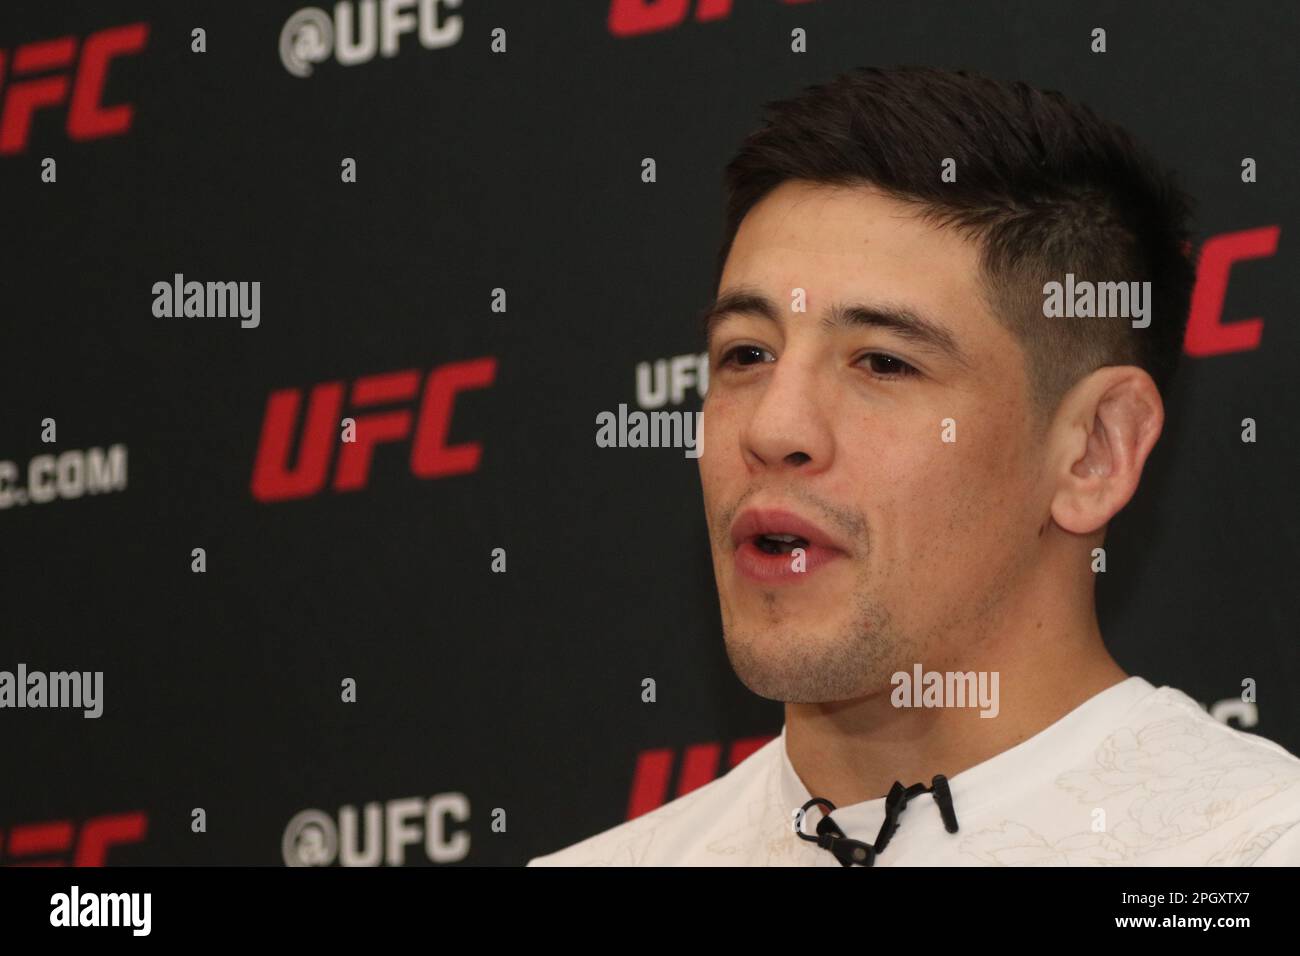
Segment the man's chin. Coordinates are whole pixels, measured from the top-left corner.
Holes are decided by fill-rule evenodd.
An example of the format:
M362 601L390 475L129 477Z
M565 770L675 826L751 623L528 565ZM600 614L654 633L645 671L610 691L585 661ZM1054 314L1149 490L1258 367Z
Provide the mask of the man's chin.
M845 621L800 621L797 630L773 625L767 620L749 620L742 616L725 627L727 655L734 672L747 689L761 697L781 702L818 703L850 699L861 695L869 682L864 680L863 667L865 655L856 654L841 636L845 630Z
M850 600L856 581L850 574L851 566L845 561L823 568L808 576L796 575L767 580L753 578L733 568L728 570L725 586L726 603L748 619L743 623L760 622L770 627L779 616L781 624L797 624L801 627L844 626L845 622L822 619L828 607L841 608Z
M722 596L721 603L726 610L724 626L778 655L802 648L834 647L862 634L863 624L853 612L858 606L852 581L832 572L801 584L767 587L744 580L732 580Z

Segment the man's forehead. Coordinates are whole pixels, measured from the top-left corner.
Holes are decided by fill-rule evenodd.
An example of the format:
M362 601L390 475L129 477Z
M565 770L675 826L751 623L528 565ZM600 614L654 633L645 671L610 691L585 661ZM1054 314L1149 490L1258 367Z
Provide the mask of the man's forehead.
M986 323L994 322L982 294L978 245L972 240L922 219L915 208L867 188L814 188L788 182L772 192L745 217L728 256L714 306L729 292L740 288L759 291L789 311L796 294L809 314L820 315L848 305L883 306L922 317L945 333L969 358L978 348L966 338L983 339Z

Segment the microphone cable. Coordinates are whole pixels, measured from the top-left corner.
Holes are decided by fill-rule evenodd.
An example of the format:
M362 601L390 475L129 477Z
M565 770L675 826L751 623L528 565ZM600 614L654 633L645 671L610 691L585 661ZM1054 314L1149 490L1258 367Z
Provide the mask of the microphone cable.
M830 815L836 808L828 799L813 797L802 806L795 824L795 832L802 839L814 843L832 853L843 866L872 866L877 856L885 849L899 825L899 819L909 800L922 793L930 792L938 805L947 833L958 832L958 823L947 779L942 775L935 775L930 786L918 783L906 788L897 780L886 797L884 821L874 844L848 838ZM802 821L808 810L815 805L823 807L823 818L816 824L817 836L808 835L803 830Z

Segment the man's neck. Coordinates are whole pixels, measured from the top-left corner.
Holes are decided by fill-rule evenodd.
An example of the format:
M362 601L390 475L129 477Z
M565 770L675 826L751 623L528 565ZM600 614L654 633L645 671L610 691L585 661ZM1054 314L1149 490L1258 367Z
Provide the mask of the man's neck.
M1054 628L1029 616L1018 634L1002 630L1002 637L979 643L974 652L959 661L918 662L927 673L945 667L954 672L998 673L998 709L995 717L980 717L980 706L895 707L889 683L874 693L854 700L819 704L786 703L786 746L793 767L810 792L842 807L885 796L893 782L928 784L936 773L951 777L1002 752L1045 729L1089 699L1128 677L1105 649L1088 598L1087 615L1072 629L1062 620ZM913 689L919 704L921 688Z

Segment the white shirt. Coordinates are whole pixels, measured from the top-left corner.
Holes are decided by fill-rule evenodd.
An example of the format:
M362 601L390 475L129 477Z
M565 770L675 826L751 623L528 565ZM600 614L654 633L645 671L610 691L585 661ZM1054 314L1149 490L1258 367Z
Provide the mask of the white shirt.
M875 858L874 866L1087 865L1300 865L1300 760L1275 742L1222 725L1182 691L1132 676L1098 694L1037 734L948 780L960 830L947 833L931 793L911 798L887 847ZM841 866L830 852L799 838L793 830L794 812L812 797L788 760L784 725L780 734L721 777L654 810L559 851L530 860L528 866L655 865L718 866L753 865ZM874 845L884 818L884 797L834 809L831 815L847 837ZM802 830L815 836L821 810L809 808Z

